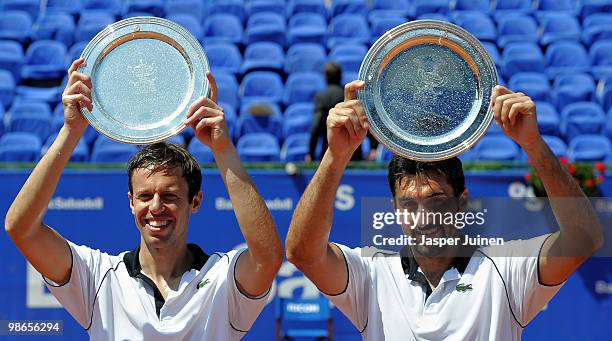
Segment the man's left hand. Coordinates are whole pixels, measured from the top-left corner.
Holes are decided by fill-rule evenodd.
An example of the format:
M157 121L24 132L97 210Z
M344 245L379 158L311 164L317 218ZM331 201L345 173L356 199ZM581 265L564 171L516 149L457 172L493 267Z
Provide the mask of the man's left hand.
M515 141L524 149L527 147L532 146L541 139L537 123L536 112L536 107L531 98L522 93L515 93L505 87L498 85L493 90L491 104L496 122L502 129L504 133Z
M193 129L196 137L200 142L208 146L214 151L218 151L222 150L231 144L231 140L229 136L228 129L223 110L217 103L217 88L215 80L211 73L208 71L207 76L210 86L210 90L209 97L200 97L190 106L187 112L187 118L184 123Z

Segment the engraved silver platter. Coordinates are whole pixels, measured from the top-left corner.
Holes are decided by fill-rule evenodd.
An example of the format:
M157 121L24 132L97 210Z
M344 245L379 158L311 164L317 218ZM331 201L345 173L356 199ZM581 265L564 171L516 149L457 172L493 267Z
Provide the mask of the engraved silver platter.
M359 79L366 81L366 88L357 92L370 123L370 130L375 138L393 152L404 157L421 161L434 161L453 157L469 149L487 130L493 117L490 107L491 92L498 80L495 66L485 49L477 39L460 27L443 21L427 20L417 20L400 25L390 30L375 42L366 55L359 72Z
M185 114L190 104L197 98L208 93L209 85L205 75L209 68L208 60L203 50L195 37L181 26L169 20L153 17L133 17L109 25L95 36L87 45L82 54L86 64L78 71L91 76L93 88L92 97L94 110L90 112L85 108L81 108L82 113L94 128L107 137L124 143L137 144L148 144L166 139L181 132L184 128Z

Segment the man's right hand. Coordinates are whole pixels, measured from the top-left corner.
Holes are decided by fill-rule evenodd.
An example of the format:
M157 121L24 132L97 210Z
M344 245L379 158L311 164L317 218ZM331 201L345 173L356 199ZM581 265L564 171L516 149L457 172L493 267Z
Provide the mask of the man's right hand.
M88 123L81 113L79 108L84 107L91 111L93 110L92 98L91 95L92 83L90 77L77 71L77 69L85 63L84 58L79 58L73 62L68 71L69 78L66 87L63 92L62 96L62 100L64 112L64 126L70 130L82 133L86 128Z
M369 126L362 104L356 97L356 91L365 88L365 81L357 80L345 85L344 92L344 102L339 103L333 108L329 112L327 119L327 127L328 149L334 157L349 160L366 136Z

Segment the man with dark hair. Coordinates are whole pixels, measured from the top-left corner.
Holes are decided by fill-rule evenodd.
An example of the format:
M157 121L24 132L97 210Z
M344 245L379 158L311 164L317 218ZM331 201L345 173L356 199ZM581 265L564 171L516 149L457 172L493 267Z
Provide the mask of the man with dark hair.
M492 105L496 121L507 135L524 149L543 182L560 229L554 233L525 240L511 241L503 245L480 248L470 245L437 246L416 242L393 254L371 248L352 248L328 242L333 219L333 204L338 185L352 154L366 136L369 125L360 101L356 99L356 91L365 87L363 80L346 84L343 102L333 107L327 119L327 133L329 144L319 167L296 207L286 240L287 259L294 264L349 318L366 340L520 340L523 329L556 293L569 276L594 252L603 244L602 228L593 208L571 176L561 165L540 136L537 125L535 105L529 97L497 85L493 92ZM467 205L467 191L461 163L458 158L428 163L415 161L396 156L390 161L388 179L395 209L407 211L462 213ZM459 232L452 222L428 224L427 221L411 218L401 223L405 236L428 241L457 236Z
M283 260L283 250L271 214L243 167L229 136L222 108L216 104L216 84L211 74L206 74L211 86L211 98L199 97L188 109L185 124L192 128L197 139L211 148L221 176L229 193L240 228L249 248L207 255L197 244L187 244L187 230L190 216L198 211L202 202L201 171L196 160L181 147L163 142L145 146L128 163L128 199L140 237L139 245L132 251L113 256L66 240L55 230L43 223L43 217L65 166L88 124L78 108L83 106L92 111L91 78L76 71L85 60L77 59L68 70L69 80L62 96L64 111L64 124L57 138L33 171L7 212L5 228L15 245L42 275L50 291L94 340L236 340L244 336L265 305L274 278Z

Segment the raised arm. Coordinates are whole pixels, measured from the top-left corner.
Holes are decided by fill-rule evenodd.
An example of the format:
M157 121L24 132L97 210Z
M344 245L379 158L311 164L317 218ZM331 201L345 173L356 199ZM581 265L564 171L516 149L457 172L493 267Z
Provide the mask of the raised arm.
M560 163L540 136L537 125L535 105L530 98L521 93L515 93L501 86L494 88L492 104L497 122L503 129L504 133L513 139L524 149L543 184L548 196L555 218L560 227L546 242L541 251L539 261L539 276L542 283L548 285L555 285L564 281L593 253L603 245L602 227L590 202L585 196L567 170Z
M336 105L329 113L327 120L327 136L329 144L318 169L301 198L294 212L286 240L287 257L289 261L295 265L323 292L329 294L336 294L343 290L347 282L347 272L344 257L338 247L328 242L330 232L333 219L333 204L338 186L343 173L353 154L367 134L368 124L361 104L356 98L356 90L363 88L366 84L362 81L353 81L345 86L345 101Z
M249 296L254 297L262 295L269 289L282 263L283 257L283 249L272 217L264 201L242 165L236 150L229 137L228 130L222 109L216 103L217 90L214 78L209 72L208 77L212 89L211 98L200 98L190 107L187 116L186 124L192 126L199 141L210 147L213 152L219 171L228 191L242 234L246 241L248 248L240 257L237 263L235 274L238 288Z
M64 109L64 124L56 139L47 152L36 166L8 210L5 220L5 229L17 247L38 272L57 283L64 283L69 279L71 267L71 254L67 243L64 238L51 228L45 225L42 220L59 180L61 174L87 126L87 122L80 112L79 106L83 105L92 111L91 90L92 86L90 78L76 71L79 66L84 63L82 58L74 62L68 70L69 81L62 95L62 101Z

